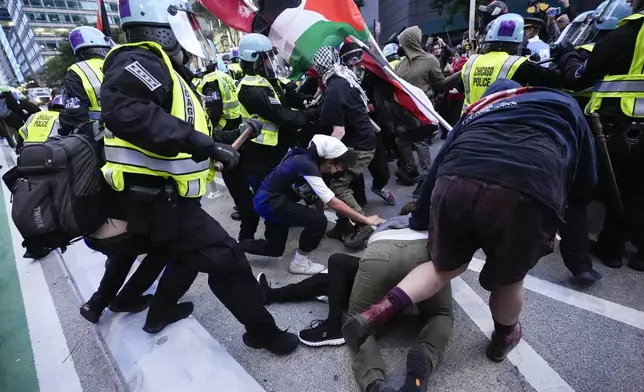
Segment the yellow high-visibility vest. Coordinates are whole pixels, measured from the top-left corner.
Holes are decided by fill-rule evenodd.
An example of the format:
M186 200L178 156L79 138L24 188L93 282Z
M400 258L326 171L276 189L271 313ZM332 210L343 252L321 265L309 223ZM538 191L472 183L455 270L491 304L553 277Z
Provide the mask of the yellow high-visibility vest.
M492 52L484 54L476 54L470 57L461 71L462 79L465 91L464 109L481 98L488 87L495 81L502 78L511 79L518 68L522 64L529 59L524 57L510 55L504 52Z
M644 25L642 25L638 34L634 48L633 57L628 73L624 75L608 75L604 77L602 81L598 83L594 86L590 101L586 107L586 114L597 112L600 108L604 98L620 98L620 104L622 111L627 117L640 118L644 118L644 74L643 70L644 64ZM618 28L632 21L644 18L644 10L621 19L618 23Z
M238 119L241 115L241 106L237 96L237 92L234 79L227 74L216 69L214 72L210 73L203 77L197 87L198 92L203 95L203 87L210 82L218 81L223 102L223 113L221 117L218 121L218 124L215 128L216 131L222 129L226 126L227 120Z
M393 60L389 62L389 64L391 67L391 68L395 70L396 66L400 63L401 60L399 59L395 59L397 60Z
M48 138L58 135L58 131L60 127L59 120L59 112L53 111L41 111L31 115L23 126L19 129L19 133L23 140L25 145L45 142Z
M231 77L236 80L241 80L243 77L243 71L241 67L238 63L232 63L227 66L228 67L228 71Z
M206 185L210 170L210 161L197 162L193 161L190 154L181 153L174 157L162 156L148 151L119 138L111 132L106 131L104 140L105 156L107 162L102 169L105 180L115 191L123 191L125 187L124 178L124 173L138 174L168 178L172 178L176 183L179 196L189 198L199 198L206 192ZM159 44L152 42L142 42L138 43L122 45L111 50L107 57L122 49L136 47L153 52L160 56L168 69L172 80L172 93L173 97L171 111L172 115L193 125L196 131L211 136L206 116L201 103L186 81L174 70L170 59Z
M79 62L72 65L67 69L77 74L80 78L84 89L90 101L89 113L92 120L100 120L101 109L100 98L100 92L103 79L103 67L104 59L97 58L93 58L88 60Z
M257 119L263 123L262 130L259 136L251 141L259 144L271 146L276 146L278 143L278 126L274 123L267 120L261 117ZM236 91L238 96L242 86L261 87L270 88L274 97L277 102L280 102L279 98L273 87L268 80L260 76L252 76L246 75L239 83ZM248 119L252 116L242 104L241 106L241 114L243 119Z

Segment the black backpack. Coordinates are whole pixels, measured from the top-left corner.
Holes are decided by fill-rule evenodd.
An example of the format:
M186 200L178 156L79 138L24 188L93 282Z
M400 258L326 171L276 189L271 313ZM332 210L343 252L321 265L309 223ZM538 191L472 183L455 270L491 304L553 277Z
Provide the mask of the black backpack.
M50 138L46 143L26 145L21 151L17 167L12 170L11 178L5 178L5 182L12 192L12 219L24 239L23 246L29 248L64 248L76 239L95 232L108 218L105 190L106 185L100 170L103 163L98 141L81 134L74 134L69 136Z

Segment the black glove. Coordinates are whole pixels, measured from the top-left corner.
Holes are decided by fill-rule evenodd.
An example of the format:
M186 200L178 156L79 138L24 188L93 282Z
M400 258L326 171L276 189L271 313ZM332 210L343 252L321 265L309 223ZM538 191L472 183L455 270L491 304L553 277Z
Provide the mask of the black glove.
M218 143L214 143L212 151L210 156L214 161L219 162L223 164L225 169L229 169L235 167L239 162L239 153L230 145Z
M530 54L529 60L534 62L538 62L541 61L541 57L539 53L535 53L531 55Z
M555 60L559 59L567 53L575 50L574 46L567 40L562 41L562 42L552 45L550 51L551 57Z
M247 124L252 130L252 134L250 138L255 138L259 136L262 130L263 126L262 122L260 121L256 115L255 114L252 118L244 120L245 124Z

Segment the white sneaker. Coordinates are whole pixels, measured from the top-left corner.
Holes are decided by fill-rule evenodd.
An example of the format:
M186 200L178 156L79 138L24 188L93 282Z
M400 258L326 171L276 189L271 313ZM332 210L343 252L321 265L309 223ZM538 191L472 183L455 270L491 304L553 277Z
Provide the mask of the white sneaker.
M289 269L290 273L295 274L314 275L322 272L326 267L321 264L315 263L311 261L308 257L303 258L297 261L293 260L290 264Z

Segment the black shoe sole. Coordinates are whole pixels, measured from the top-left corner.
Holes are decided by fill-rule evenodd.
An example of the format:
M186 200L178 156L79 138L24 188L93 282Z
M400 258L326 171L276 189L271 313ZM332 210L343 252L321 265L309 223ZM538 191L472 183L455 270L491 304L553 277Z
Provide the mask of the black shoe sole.
M406 361L407 372L407 376L404 384L399 391L402 392L417 392L421 391L421 387L426 379L428 374L429 368L427 363L429 359L422 348L419 346L415 346L409 349Z
M346 342L349 347L353 352L357 352L369 335L368 324L366 320L362 316L358 314L349 319L342 328L342 334Z

